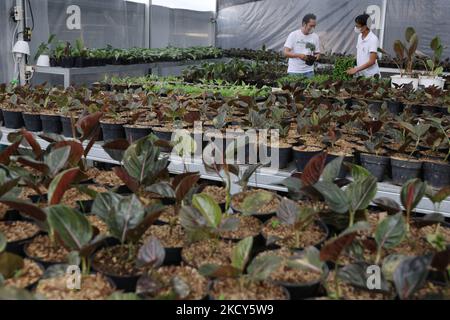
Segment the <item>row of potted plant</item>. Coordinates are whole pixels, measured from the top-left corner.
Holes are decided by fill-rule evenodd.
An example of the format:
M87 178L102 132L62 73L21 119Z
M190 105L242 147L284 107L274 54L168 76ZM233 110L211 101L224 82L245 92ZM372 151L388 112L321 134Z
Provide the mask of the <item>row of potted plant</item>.
M411 180L404 185L401 198L404 212L397 203L387 199L376 199L376 178L363 168L355 165L351 166L352 181L339 179L339 174L345 158L338 157L326 166L327 153L319 154L310 161L301 174L297 174L283 182L289 189L289 195L279 195L270 191L248 188L248 180L259 166L249 166L244 173L234 165L212 164L208 169L223 173L222 185L217 186L201 182L199 173L189 172L173 177L168 174L169 159L161 154L158 146L167 145L152 135L131 144L115 143L104 147L110 152L115 147L122 164L109 172L87 167L85 159L86 151L80 141L53 136L54 140L46 150L41 150L33 134L22 130L7 137L13 144L0 154L1 169L0 264L0 294L1 298L94 299L258 300L315 299L407 299L448 298L448 246L450 234L444 218L437 212L432 217L422 218L414 214L415 207L425 195L437 205L450 194L448 188L435 192L419 180ZM82 117L77 129L88 138L99 127L99 114ZM80 267L82 274L80 288L67 288L67 267ZM368 286L369 266L381 269L380 286ZM231 176L236 176L243 189L238 194L230 195ZM19 149L21 145L31 146L30 150Z
M42 87L34 89L19 87L14 92L4 93L2 101L3 116L7 127L14 128L25 127L34 131L60 134L70 137L78 136L74 126L83 114L102 111L101 128L102 136L97 138L107 142L119 139L135 141L153 132L162 140L177 142L184 136L192 139L184 139L190 153L198 152L210 146L223 149L243 138L247 140L245 150L248 157L257 155L256 160L263 162L270 158L272 152L279 155L279 168L287 168L293 160L300 172L312 156L326 149L335 156L344 155L348 161L364 165L381 181L391 177L394 183L400 185L412 178L422 177L431 184L440 187L449 183L449 116L433 108L418 114L408 105L402 113L392 113L387 103L378 104L361 98L349 103L321 96L307 96L286 92L274 93L260 102L251 97L225 98L212 95L188 96L173 94L162 96L140 90L123 93L105 92L85 89L61 91L57 89L48 90ZM250 129L257 133L263 130L275 130L279 137L279 142L273 145L271 132L265 137L250 141L246 133ZM202 125L203 132L210 131L200 137L201 145L195 142L194 124ZM266 160L261 155L260 150L268 149ZM231 137L226 135L229 129L236 131ZM34 114L27 109L29 105L34 106ZM37 122L31 122L29 118L34 117Z

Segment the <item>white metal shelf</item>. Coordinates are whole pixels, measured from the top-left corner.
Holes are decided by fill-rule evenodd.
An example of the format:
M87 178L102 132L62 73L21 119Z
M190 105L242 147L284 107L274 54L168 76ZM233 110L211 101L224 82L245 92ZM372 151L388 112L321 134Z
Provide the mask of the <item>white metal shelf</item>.
M289 177L296 171L295 164L292 163L287 169L281 170L275 170L268 168L261 168L253 175L249 181L249 186L270 190L282 192L287 192L286 188L280 185L283 180ZM221 181L222 179L217 174L206 169L201 159L187 159L172 155L170 157L169 172L173 174L181 174L187 171L192 172L199 172L202 179L214 181ZM378 184L377 198L384 197L394 200L400 203L400 195L401 187L384 182ZM102 142L98 142L91 149L87 157L88 160L112 164L121 164L109 156L102 148ZM433 204L428 198L424 198L417 207L416 211L425 214L435 213ZM7 134L17 131L2 127L0 129L2 133L0 144L7 145L11 144L7 139ZM441 203L440 212L447 217L450 217L450 198ZM237 183L237 178L233 176L231 191L233 194L239 192L240 187ZM38 137L37 142L44 148L48 147L48 142ZM245 171L246 166L240 166L241 172Z

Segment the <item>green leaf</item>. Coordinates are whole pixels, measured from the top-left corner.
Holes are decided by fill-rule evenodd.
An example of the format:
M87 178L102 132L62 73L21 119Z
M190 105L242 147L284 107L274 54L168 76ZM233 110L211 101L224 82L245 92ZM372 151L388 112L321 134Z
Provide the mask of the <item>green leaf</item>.
M332 161L325 167L321 177L322 181L333 183L338 177L341 170L342 165L344 158L345 157L338 157Z
M327 182L319 182L314 185L315 189L322 194L327 204L333 212L343 214L348 212L350 207L350 201L346 193L333 183Z
M2 233L0 231L0 253L2 253L5 249L7 244L7 240L6 236Z
M402 213L397 213L396 215L388 217L381 221L377 227L375 234L375 239L379 248L383 248L390 249L394 248L402 242L406 235L406 225L405 220Z
M403 260L407 257L406 256L397 254L392 254L394 255L390 255L385 258L384 259L382 265L382 272L386 280L393 282L393 276L395 271Z
M210 226L217 229L220 225L222 220L222 211L219 205L209 196L205 194L198 194L193 196L192 204L202 215L207 221Z
M288 267L313 272L320 273L320 274L324 272L324 268L325 264L320 258L320 251L315 247L312 246L305 249L304 251L297 255L295 255L288 260Z
M363 180L367 178L372 176L372 174L366 169L360 166L352 164L354 165L350 166L352 167L351 171L352 177L354 180L354 181L358 182Z
M71 150L71 146L65 146L67 147L59 148L51 152L46 156L44 160L45 164L49 167L51 175L55 176L56 175L65 167L69 158Z
M412 257L408 257L403 260L399 265L395 271L393 278L396 289L400 299L407 299L411 298L416 291L421 288L426 281L429 271L429 267L432 261L432 255L426 255L428 256Z
M426 191L426 195L434 204L439 203L441 203L449 197L450 197L450 186L447 186L437 192L433 192L435 191L431 188L427 188Z
M426 184L419 179L414 179L407 182L403 187L401 191L401 200L402 204L407 211L413 211L417 206L420 202L424 196L426 192Z
M402 210L399 204L395 201L389 198L377 198L372 202L383 210L387 211L390 215L395 214L402 211Z
M295 202L289 199L285 198L286 199L283 199L279 206L277 210L277 216L280 222L281 222L288 225L293 225L296 223L300 210L300 206Z
M367 289L367 281L370 275L367 271L370 266L366 263L362 262L363 263L356 263L347 265L342 268L338 270L338 277L345 282L362 289ZM381 286L380 290L385 292L389 291L389 286L383 276L381 279Z
M154 193L166 198L175 199L176 195L175 196L175 192L170 184L166 182L162 182L151 185L150 187L146 188L146 191Z
M232 254L232 259L231 259L233 267L241 271L241 273L243 272L246 265L248 261L253 244L253 237L247 237L239 242L233 249Z
M241 207L242 210L244 215L250 215L255 213L258 212L258 209L264 206L268 203L272 201L275 195L272 193L264 190L260 190L258 191L250 194L246 196L242 202Z
M274 255L268 255L266 256L259 256L252 261L248 268L248 276L255 281L264 281L269 278L272 273L278 269L282 262L282 258Z
M370 176L358 181L357 181L349 185L345 193L346 193L347 199L350 199L350 209L354 212L366 209L371 203L377 193L377 180L374 176Z
M133 293L114 292L114 293L107 298L107 300L126 301L132 301L141 300L141 299L137 294Z
M89 243L93 236L93 230L87 218L82 214L64 205L59 205L46 208L48 222L51 227L59 236L66 246L73 250L80 251L83 247Z
M0 254L0 274L2 274L4 278L8 279L13 277L14 275L17 271L22 269L24 265L24 260L19 256L8 252L4 252Z
M165 257L165 250L161 243L158 239L154 237L150 237L139 250L137 260L137 266L142 267L146 266L155 269L159 267L163 264Z

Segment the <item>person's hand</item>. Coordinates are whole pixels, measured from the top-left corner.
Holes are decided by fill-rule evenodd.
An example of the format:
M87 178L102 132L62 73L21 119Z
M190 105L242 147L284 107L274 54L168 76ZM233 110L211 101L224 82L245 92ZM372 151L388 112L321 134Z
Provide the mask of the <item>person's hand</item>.
M347 74L350 75L354 75L359 72L357 68L352 68L348 70L347 69Z
M298 54L297 57L298 58L304 61L307 59L307 56L303 54Z

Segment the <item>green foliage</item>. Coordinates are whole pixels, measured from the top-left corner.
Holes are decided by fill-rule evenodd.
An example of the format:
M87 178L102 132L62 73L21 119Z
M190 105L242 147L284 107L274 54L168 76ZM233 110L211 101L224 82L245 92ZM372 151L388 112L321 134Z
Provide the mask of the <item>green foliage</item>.
M333 80L337 81L340 80L344 81L349 80L353 77L347 74L348 69L355 67L356 61L354 57L343 57L337 59L334 65L333 74L332 73Z

